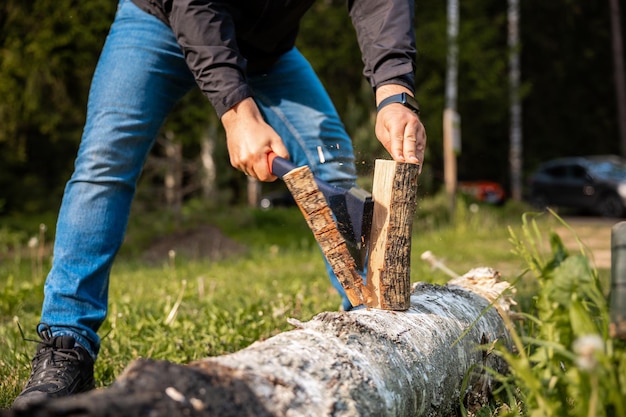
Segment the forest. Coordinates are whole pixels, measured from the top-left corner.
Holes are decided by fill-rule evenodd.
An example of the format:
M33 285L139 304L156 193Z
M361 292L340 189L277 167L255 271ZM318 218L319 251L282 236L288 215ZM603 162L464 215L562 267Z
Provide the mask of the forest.
M0 216L57 210L65 183L71 173L84 121L90 79L116 8L116 0L92 0L86 3L73 0L4 0L0 5L0 184ZM520 32L523 164L523 173L526 178L542 161L560 156L620 153L610 1L560 0L520 0ZM461 117L462 145L457 157L459 180L493 180L509 188L509 101L508 66L510 50L507 44L507 2L500 0L476 0L460 3L460 26L458 38L458 111ZM211 198L229 205L245 202L246 177L230 167L220 122L206 99L196 91L183 99L166 123L140 182L137 203L148 208L196 197ZM375 112L373 93L363 79L360 53L344 0L319 0L307 14L301 26L297 46L308 57L330 93L354 142L361 175L370 176L375 158L388 157L375 139L373 125ZM438 0L416 1L415 22L418 48L416 90L428 136L427 154L420 186L421 193L436 194L443 184L442 125L447 51L446 2ZM163 178L169 174L177 178L176 198L163 187ZM624 27L624 7L618 17Z

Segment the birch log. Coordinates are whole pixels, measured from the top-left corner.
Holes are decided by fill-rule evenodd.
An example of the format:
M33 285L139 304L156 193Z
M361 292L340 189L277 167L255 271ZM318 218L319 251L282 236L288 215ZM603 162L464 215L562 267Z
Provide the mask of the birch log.
M2 416L115 416L119 417L142 416L160 417L199 416L239 417L246 416L316 416L453 416L461 400L482 403L489 394L492 383L486 368L504 372L505 366L497 356L477 347L499 341L508 344L509 338L501 313L506 310L495 270L474 270L447 286L416 284L411 297L411 307L405 312L365 309L348 312L325 312L304 323L294 321L295 329L256 343L236 353L205 359L185 365L145 359L134 361L110 388L49 402L25 411L8 411ZM497 310L481 295L462 287L466 284L491 286L479 292L492 298L499 298L500 306Z

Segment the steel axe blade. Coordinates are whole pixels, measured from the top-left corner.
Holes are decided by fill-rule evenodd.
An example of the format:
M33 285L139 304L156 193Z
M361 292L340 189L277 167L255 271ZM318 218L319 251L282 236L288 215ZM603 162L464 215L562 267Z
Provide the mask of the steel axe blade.
M317 186L324 196L335 218L339 231L345 240L351 255L352 255L358 268L364 272L367 254L367 246L372 222L373 208L373 201L370 193L358 187L346 189L335 186L314 176ZM268 164L273 175L282 179L288 173L298 167L289 161L271 152L268 156Z

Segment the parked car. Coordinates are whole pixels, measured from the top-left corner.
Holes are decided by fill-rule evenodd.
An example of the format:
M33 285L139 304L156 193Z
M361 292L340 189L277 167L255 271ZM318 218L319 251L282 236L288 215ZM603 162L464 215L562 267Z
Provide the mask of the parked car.
M543 163L530 179L530 190L529 194L530 202L536 207L541 209L550 206L586 210L607 217L623 217L626 212L626 160L617 156L609 155L603 156L569 157L560 158Z
M506 195L504 189L499 183L491 181L480 180L478 181L460 181L458 184L458 189L460 193L467 195L479 202L482 202L490 204L499 205L504 203L506 199Z

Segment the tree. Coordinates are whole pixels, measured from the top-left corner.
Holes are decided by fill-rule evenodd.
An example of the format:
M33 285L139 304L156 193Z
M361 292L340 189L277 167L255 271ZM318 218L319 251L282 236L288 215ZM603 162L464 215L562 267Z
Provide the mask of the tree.
M115 2L108 0L81 2L74 0L7 0L0 3L0 138L0 214L16 210L35 212L58 206L64 183L70 174L85 115L85 105L91 75L115 11ZM540 161L567 153L619 153L618 124L615 95L621 88L607 80L613 79L609 2L592 2L581 0L557 0L548 2L528 0L520 4L520 33L522 77L520 91L524 113L524 172L529 173ZM479 0L460 3L458 103L457 109L463 121L463 141L458 159L459 179L491 179L509 184L508 144L509 106L507 63L508 59L506 7L500 0ZM363 79L360 53L344 0L317 1L303 20L297 45L309 59L327 88L355 144L359 174L369 176L376 157L388 157L373 135L374 98L371 89ZM416 78L417 94L429 139L420 190L432 193L443 183L442 124L446 54L446 3L438 0L424 0L417 3L415 19L418 52ZM209 120L212 111L203 97L202 105L195 97L181 106L183 113L208 108L200 117L183 115L185 123L173 130L176 140L181 140L185 159L195 159L200 150L198 138L213 130L221 135L218 120ZM238 197L231 201L242 202L246 180L229 170L223 141L216 139L217 187Z
M617 107L617 114L619 130L620 146L621 155L626 157L626 83L625 78L623 44L621 24L621 14L618 0L609 0L610 5L611 25L611 33L614 69L615 90Z
M460 23L458 37L458 61L457 110L462 120L462 142L458 162L458 179L488 179L503 180L508 168L506 157L508 148L506 141L507 123L508 93L506 79L507 74L506 29L506 9L501 6L501 2L490 0L483 0L475 2L460 2ZM446 2L427 0L416 4L416 30L418 53L416 79L418 99L422 102L423 111L421 117L426 127L428 135L427 157L425 162L429 168L424 173L432 175L434 184L443 184L443 122L442 117L445 105L446 41Z
M612 64L609 3L605 1L560 0L547 2L536 0L528 0L520 3L521 21L520 32L523 51L521 57L525 86L523 129L524 133L526 171L533 170L541 162L554 157L593 154L619 153L615 104L615 85L607 81L612 79Z
M509 139L510 143L509 154L509 158L511 181L511 197L517 201L521 201L522 195L522 168L523 164L522 149L522 115L520 91L520 58L519 35L519 0L508 0L508 31L509 61L509 83L510 105L510 120Z
M103 0L81 2L74 0L36 1L6 0L0 6L0 126L0 165L4 168L0 174L0 185L4 195L10 197L6 209L24 209L41 210L52 201L58 201L62 185L68 177L84 119L88 86L98 55L115 8L114 2ZM19 204L22 199L27 204Z

